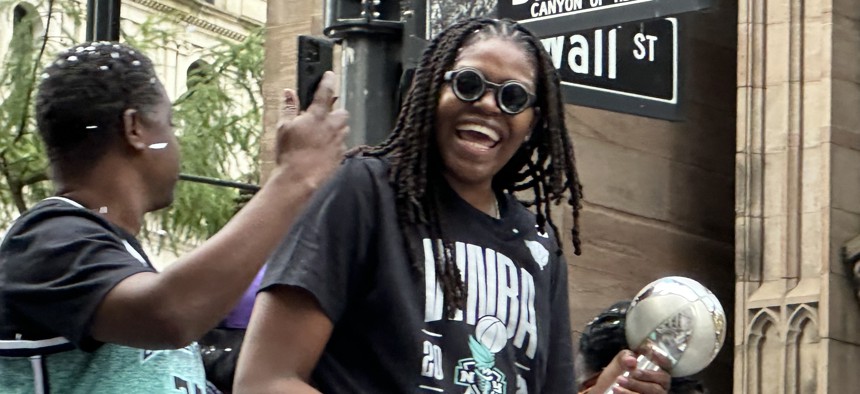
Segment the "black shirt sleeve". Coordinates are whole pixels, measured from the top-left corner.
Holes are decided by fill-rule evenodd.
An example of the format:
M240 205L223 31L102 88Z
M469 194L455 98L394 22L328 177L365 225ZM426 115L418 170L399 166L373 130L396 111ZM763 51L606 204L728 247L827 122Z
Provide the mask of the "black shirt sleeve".
M140 272L155 271L139 256L134 257L122 240L106 222L94 219L85 209L48 211L24 217L10 229L0 249L0 305L7 309L0 318L5 332L12 331L32 340L62 336L83 350L92 350L99 345L88 335L95 312L106 294L123 279Z
M316 192L308 206L295 223L290 233L270 258L260 291L279 285L295 286L310 291L331 321L335 324L343 314L350 300L366 283L369 244L373 241L378 199L378 182L385 182L381 160L369 159L349 159L325 186Z
M551 325L550 340L548 348L547 376L542 392L549 393L575 393L574 373L569 312L568 291L567 264L563 256L555 257L557 253L551 253L552 258L557 260L551 263L555 270L552 286L550 321Z

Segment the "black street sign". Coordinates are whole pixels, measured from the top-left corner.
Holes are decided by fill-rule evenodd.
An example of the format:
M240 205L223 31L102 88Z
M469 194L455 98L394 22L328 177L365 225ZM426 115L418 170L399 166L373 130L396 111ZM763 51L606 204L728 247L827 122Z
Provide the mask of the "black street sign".
M687 12L709 8L715 4L715 0L498 0L498 17L516 20L540 37L574 31L637 21L656 19Z
M663 19L541 36L542 41L562 79L562 90L566 102L574 104L663 119L678 120L680 116L678 105L679 83L678 21L674 18Z

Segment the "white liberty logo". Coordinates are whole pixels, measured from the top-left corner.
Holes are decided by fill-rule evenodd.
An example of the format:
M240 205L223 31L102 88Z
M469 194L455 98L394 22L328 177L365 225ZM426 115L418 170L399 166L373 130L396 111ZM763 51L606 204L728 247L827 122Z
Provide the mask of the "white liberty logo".
M542 271L549 262L549 251L539 242L526 240L525 243L531 253L534 260L539 266Z

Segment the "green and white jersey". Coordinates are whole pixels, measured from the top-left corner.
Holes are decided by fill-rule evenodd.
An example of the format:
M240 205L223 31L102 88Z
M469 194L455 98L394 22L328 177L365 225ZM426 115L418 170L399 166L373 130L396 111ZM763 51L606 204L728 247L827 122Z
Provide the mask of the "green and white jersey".
M205 374L198 346L194 344L180 350L152 351L99 342L89 334L95 313L106 294L119 283L131 275L155 271L135 237L72 200L54 196L41 202L17 219L0 244L0 393L178 393L193 394L206 392Z
M197 345L193 344L183 349L154 351L133 348L105 343L94 352L86 352L76 349L48 355L29 357L0 357L0 393L7 394L60 393L81 394L104 393L169 393L202 394L206 392L205 374Z

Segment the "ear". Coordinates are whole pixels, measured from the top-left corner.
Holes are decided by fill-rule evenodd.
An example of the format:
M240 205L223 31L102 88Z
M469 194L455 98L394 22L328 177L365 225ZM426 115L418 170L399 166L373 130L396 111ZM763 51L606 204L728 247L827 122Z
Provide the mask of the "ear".
M143 134L141 114L137 109L126 109L123 114L123 136L126 143L131 147L136 150L142 151L146 149L146 144L143 138Z

